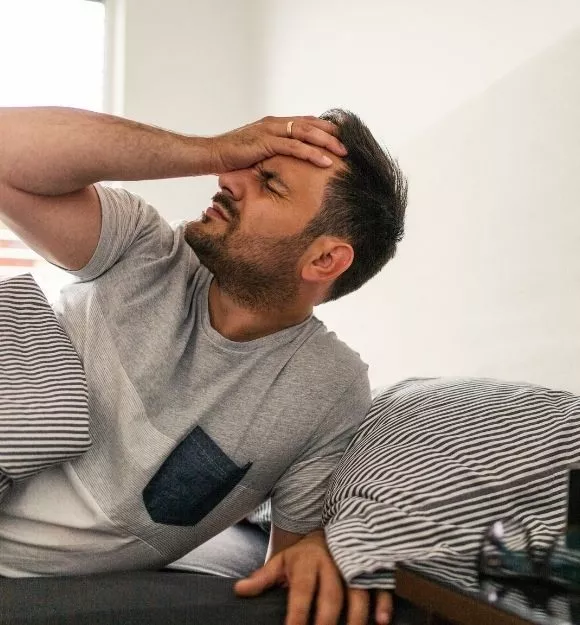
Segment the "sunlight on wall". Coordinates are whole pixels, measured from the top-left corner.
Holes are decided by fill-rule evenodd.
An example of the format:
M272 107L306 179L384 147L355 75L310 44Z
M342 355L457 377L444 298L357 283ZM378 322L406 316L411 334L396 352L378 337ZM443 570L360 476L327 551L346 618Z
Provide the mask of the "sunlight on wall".
M43 105L75 107L101 111L103 101L105 26L105 4L84 0L0 0L0 67L1 71L0 94L0 106L36 106ZM12 233L2 228L0 223L0 278L30 271L46 293L49 299L54 299L63 285L70 280L68 274L47 263L19 242Z

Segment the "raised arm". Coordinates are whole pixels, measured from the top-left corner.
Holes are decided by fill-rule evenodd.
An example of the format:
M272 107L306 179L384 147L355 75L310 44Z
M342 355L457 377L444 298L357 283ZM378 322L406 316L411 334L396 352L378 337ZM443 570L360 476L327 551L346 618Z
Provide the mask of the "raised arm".
M212 138L186 136L113 116L75 109L50 107L46 108L0 108L0 218L35 250L50 261L69 269L80 269L91 259L99 238L101 217L98 197L91 185L102 180L144 180L201 175L248 167L276 153L292 155L325 167L330 163L317 145L343 156L345 150L333 135L333 125L316 118L267 118L238 130ZM288 131L288 121L293 121L290 138Z

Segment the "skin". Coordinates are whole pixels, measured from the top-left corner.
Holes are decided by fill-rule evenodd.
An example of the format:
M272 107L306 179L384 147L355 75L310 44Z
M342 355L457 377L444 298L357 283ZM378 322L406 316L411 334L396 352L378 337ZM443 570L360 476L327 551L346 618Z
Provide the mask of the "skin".
M272 557L265 566L254 572L250 577L236 583L235 590L238 595L247 597L256 596L274 585L281 585L289 588L288 604L285 625L307 625L311 607L315 603L315 614L314 625L336 625L342 609L346 602L347 625L367 625L371 609L371 594L365 590L344 587L339 572L330 555L322 530L307 535ZM392 594L387 591L376 591L374 617L376 624L385 625L391 622L393 611Z
M93 183L105 180L127 181L218 174L221 192L232 202L240 218L220 246L227 257L270 266L260 242L275 242L296 235L318 210L325 184L347 152L337 139L334 125L314 117L266 118L220 136L207 138L182 135L113 116L71 108L0 108L0 219L45 259L71 271L85 266L95 252L101 228L101 208ZM289 587L286 625L306 625L310 604L316 603L316 625L335 625L345 598L348 603L348 625L366 625L370 602L368 591L344 588L338 571L329 553L321 529L304 537L273 527L269 561L248 579L237 582L235 589L240 596L254 596L276 583ZM334 237L320 237L303 248L293 248L286 267L292 269L285 285L291 294L284 307L252 306L230 288L220 288L219 277L210 291L210 313L213 327L232 340L247 340L268 334L306 319L315 304L323 300L329 286L352 263L352 247ZM256 165L264 163L289 186L286 195L266 193L255 174ZM229 226L209 218L191 225L192 232L219 239ZM378 592L375 615L377 623L387 623L393 610L389 592ZM293 120L292 137L287 135L287 122ZM253 256L249 253L255 245L259 248Z

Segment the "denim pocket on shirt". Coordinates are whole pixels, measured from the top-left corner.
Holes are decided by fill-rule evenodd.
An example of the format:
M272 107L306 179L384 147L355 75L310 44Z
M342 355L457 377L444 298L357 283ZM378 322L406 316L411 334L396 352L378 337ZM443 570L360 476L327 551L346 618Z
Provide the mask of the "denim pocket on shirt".
M173 451L165 461L143 491L143 501L152 520L157 523L181 526L191 526L196 524L218 505L243 478L251 466L251 461L241 468L234 463L208 435L200 427L196 427Z

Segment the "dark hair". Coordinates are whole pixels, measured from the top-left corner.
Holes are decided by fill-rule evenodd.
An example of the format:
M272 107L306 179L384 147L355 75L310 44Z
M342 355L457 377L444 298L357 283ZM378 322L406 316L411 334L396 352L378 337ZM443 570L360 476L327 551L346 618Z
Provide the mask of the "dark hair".
M324 301L335 300L359 288L379 271L394 256L397 244L403 237L405 212L407 201L407 182L396 161L380 146L364 123L353 113L340 109L331 109L319 117L338 125L338 136L349 152L344 159L347 166L345 170L334 176L328 184L319 214L306 227L305 234L315 237L325 234L343 238L353 246L354 259L350 267L336 279Z

